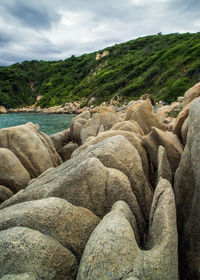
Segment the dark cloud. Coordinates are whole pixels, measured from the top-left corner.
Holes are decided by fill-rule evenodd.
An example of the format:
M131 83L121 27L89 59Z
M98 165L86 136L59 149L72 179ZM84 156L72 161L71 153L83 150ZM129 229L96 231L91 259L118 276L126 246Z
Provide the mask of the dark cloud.
M20 22L27 27L30 27L36 29L50 29L53 23L59 21L60 17L56 10L46 8L45 6L38 1L31 1L27 0L27 1L20 0L10 1L12 2L8 1L4 7L7 13L15 18Z
M0 47L8 46L9 43L13 41L13 38L5 33L1 31L0 32Z

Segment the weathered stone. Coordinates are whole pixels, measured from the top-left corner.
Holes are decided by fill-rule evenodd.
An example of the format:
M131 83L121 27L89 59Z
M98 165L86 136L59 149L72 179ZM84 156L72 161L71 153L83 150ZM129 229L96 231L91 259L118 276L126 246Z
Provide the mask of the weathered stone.
M183 107L184 107L191 102L191 101L200 96L200 83L198 83L186 91L185 96L184 94Z
M15 227L10 229L1 231L0 234L0 277L1 277L9 273L12 274L18 274L26 272L33 273L38 277L42 279L46 279L50 280L52 279L59 280L74 279L77 269L77 264L76 259L72 253L56 241L46 235L34 230L22 227Z
M0 106L0 114L6 114L7 112L6 108L4 106Z
M1 203L13 196L13 192L8 188L4 186L0 185L0 203Z
M60 155L63 161L64 162L70 159L72 154L78 147L78 145L76 143L70 142L64 146L59 152Z
M70 129L67 129L58 133L56 133L50 136L51 139L55 147L57 152L59 152L70 140Z
M4 209L0 210L0 230L3 230L18 226L26 227L40 232L51 237L56 240L65 247L74 253L79 261L87 241L92 232L99 222L101 220L87 209L74 206L65 200L59 198L51 197L45 199L20 203Z
M32 274L28 273L24 273L20 274L8 274L2 277L0 280L40 280L42 279L38 277L31 273Z
M139 139L138 134L132 133L128 131L118 130L110 130L102 133L99 133L97 137L90 138L86 140L86 142L73 152L72 157L74 157L78 155L82 152L86 150L89 146L94 145L101 142L102 141L113 136L120 135L124 137L135 147L139 154L142 161L142 164L144 172L148 179L149 171L149 162L146 150L145 149L142 144L142 140Z
M183 144L185 145L187 140L187 135L189 122L189 118L187 118L184 122L181 129L181 136Z
M39 131L39 126L32 123L26 123L28 124L7 128L0 130L0 147L9 149L14 153L28 172L32 178L39 176L43 172L49 168L58 166L62 161L60 157L57 153L52 142L49 137L45 134Z
M150 159L156 169L158 168L158 164L157 159L158 148L161 144L166 150L167 156L170 166L172 173L173 176L179 164L181 158L182 150L183 152L182 146L179 141L176 135L175 135L171 132L166 131L166 132L163 131L157 128L152 128L151 132L143 138L143 144L147 150L148 153L150 157Z
M155 114L153 110L153 106L151 104L150 100L140 100L138 101L133 103L128 109L125 116L124 120L133 120L137 122L143 131L145 135L149 133L152 127L156 127L162 130L166 130L165 126L158 118Z
M137 151L123 136L114 136L88 148L85 152L74 158L69 160L32 183L23 191L19 192L14 196L0 205L0 209L20 202L34 200L52 196L64 198L74 205L81 206L89 209L99 217L103 217L110 209L113 203L117 200L124 200L129 204L136 218L140 232L145 231L145 226L144 218L148 220L152 197L152 192L148 182L143 172L142 167L141 160ZM131 187L127 178L128 177L131 183ZM132 189L135 194L133 196ZM103 164L108 167L107 169ZM119 170L114 170L114 168Z
M180 164L176 172L175 179L175 189L177 208L178 220L179 238L180 272L183 279L200 279L200 230L200 210L199 206L200 200L200 160L200 131L199 127L200 121L200 98L199 98L193 102L190 108L189 115L189 123L187 137L187 142L184 151L182 155Z
M4 185L11 189L14 193L26 187L31 178L30 178L29 174L23 166L19 160L13 152L5 148L0 148L0 184Z
M165 148L163 146L159 146L158 151L158 157L157 161L158 163L157 178L157 182L159 182L161 177L162 178L168 180L171 184L172 182L172 175L168 160Z
M156 280L164 279L167 280L178 280L178 241L176 225L176 212L174 195L170 183L166 180L162 179L157 186L155 192L150 215L150 226L147 246L144 251L139 248L135 238L134 228L131 223L131 217L127 210L123 211L126 205L118 207L118 204L123 202L116 202L113 207L110 213L106 215L93 232L86 246L80 263L77 280L116 279L133 279Z
M122 121L118 123L117 123L110 129L113 130L119 130L128 131L144 136L144 133L139 125L139 124L134 121L130 121L132 120L128 121Z
M84 143L88 137L97 135L101 126L101 131L102 129L102 124L103 126L104 131L105 131L109 130L115 123L119 122L120 118L120 115L108 108L104 109L103 108L101 112L97 114L84 125L81 130L81 142Z
M89 110L85 111L80 114L74 118L74 120L82 118L87 120L91 118L91 115L89 111L87 111Z

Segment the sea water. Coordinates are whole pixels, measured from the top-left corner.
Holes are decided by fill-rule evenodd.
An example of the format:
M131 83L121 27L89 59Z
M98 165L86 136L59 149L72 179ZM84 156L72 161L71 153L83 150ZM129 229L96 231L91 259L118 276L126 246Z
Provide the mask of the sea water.
M9 113L7 114L0 114L0 129L18 125L24 124L28 122L33 122L31 123L39 124L40 128L40 130L48 135L50 135L66 129L70 126L72 118L73 118L77 115L69 114L53 114L33 113Z

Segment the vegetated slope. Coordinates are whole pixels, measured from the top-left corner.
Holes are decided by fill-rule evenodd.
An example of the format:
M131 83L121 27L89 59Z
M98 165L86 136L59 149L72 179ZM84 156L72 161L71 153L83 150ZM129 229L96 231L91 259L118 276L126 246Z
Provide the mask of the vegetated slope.
M109 51L108 55L96 60L96 52L78 57L73 56L68 59L54 62L38 61L34 61L19 63L6 67L0 67L0 104L9 107L23 106L33 104L36 100L36 96L43 95L43 98L38 102L42 107L58 105L79 100L85 97L89 100L92 96L96 97L97 104L104 101L108 101L115 96L121 96L122 100L138 99L140 95L147 93L157 100L161 99L170 102L176 100L176 96L183 95L186 90L200 80L200 33L192 34L191 33L181 34L176 33L174 34L164 35L160 34L141 38L107 48L98 52Z

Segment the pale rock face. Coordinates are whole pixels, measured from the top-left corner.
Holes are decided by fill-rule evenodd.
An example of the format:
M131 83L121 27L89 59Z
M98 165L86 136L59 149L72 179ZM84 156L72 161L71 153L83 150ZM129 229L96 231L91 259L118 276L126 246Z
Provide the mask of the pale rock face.
M0 114L6 114L7 112L6 108L4 106L0 106Z
M173 176L179 164L183 150L182 146L179 140L176 135L175 136L172 132L164 131L163 131L157 128L152 128L151 132L143 138L143 144L147 150L150 157L150 159L156 170L158 167L157 156L159 145L163 146L166 150L167 157L169 162L172 173Z
M4 148L0 148L0 184L7 186L9 188L15 193L20 190L25 188L30 180L31 180L29 173L27 171L13 152L8 149Z
M44 279L67 280L65 279L71 280L75 277L77 269L77 264L76 259L73 254L59 243L53 239L37 231L23 227L14 227L9 229L0 231L0 236L0 278L9 273L12 274L18 274L26 272L32 273L39 278Z
M180 272L183 279L200 279L200 248L199 244L200 236L200 210L199 205L200 201L199 197L200 189L200 149L200 131L199 127L200 121L200 98L198 98L191 105L189 113L189 120L186 145L182 155L180 164L175 175L175 186L174 186L176 197L178 225L180 244L179 248L180 262Z
M117 123L110 129L113 130L120 130L132 132L138 134L142 136L144 136L144 133L139 125L139 124L134 121L130 121L132 120L128 121L122 121L118 123Z
M184 107L188 104L194 99L200 96L200 83L198 83L192 87L187 91L186 92L184 96L183 104L183 108Z
M56 133L50 136L51 139L57 152L59 152L70 140L70 129L66 129L66 130Z
M160 180L160 178L162 178L168 180L172 185L172 174L169 163L166 152L165 148L163 146L159 146L158 151L158 157L157 161L158 163L157 178L157 182L161 181Z
M159 119L155 114L153 110L153 106L151 104L150 100L140 100L138 101L133 103L128 109L125 116L124 120L133 120L139 124L139 125L142 129L145 135L149 133L152 127L156 127L160 129L165 131L166 130L165 126Z
M39 176L42 173L49 168L58 166L62 161L60 157L57 153L51 140L47 135L39 131L39 126L32 123L26 123L28 124L7 128L0 130L0 148L6 148L12 151L19 160L24 167L32 178Z
M135 236L135 228L132 222L132 213L127 208L128 206L123 202L116 202L113 206L110 213L106 215L93 232L87 244L82 257L78 271L77 280L118 279L133 279L156 280L164 279L169 280L173 279L178 280L178 241L176 225L176 212L174 195L170 183L166 180L162 179L157 186L155 192L152 204L149 223L149 233L147 245L144 251L139 248Z
M38 277L31 273L23 273L21 274L8 274L2 277L0 280L41 280L41 278L38 278Z
M87 209L75 206L63 199L54 197L50 197L45 199L20 203L4 209L0 211L0 231L18 226L25 227L38 231L53 238L69 250L73 252L77 259L79 261L88 239L94 229L99 224L100 219Z

